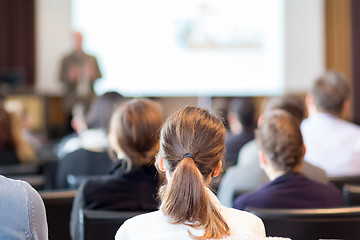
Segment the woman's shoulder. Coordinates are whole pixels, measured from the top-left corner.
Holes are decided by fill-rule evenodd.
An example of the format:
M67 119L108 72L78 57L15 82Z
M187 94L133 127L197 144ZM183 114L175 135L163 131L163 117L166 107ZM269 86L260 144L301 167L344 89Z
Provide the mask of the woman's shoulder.
M238 233L242 235L244 234L253 237L259 237L257 238L265 237L265 228L263 223L261 219L253 214L250 213L245 211L239 210L232 208L224 207L223 205L222 210L222 215L229 226L231 230L232 234Z
M247 220L257 222L261 222L262 224L262 220L260 218L253 214L246 211L244 211L236 209L223 206L222 207L222 214L223 214L225 218L229 218L230 220L234 219L235 220Z

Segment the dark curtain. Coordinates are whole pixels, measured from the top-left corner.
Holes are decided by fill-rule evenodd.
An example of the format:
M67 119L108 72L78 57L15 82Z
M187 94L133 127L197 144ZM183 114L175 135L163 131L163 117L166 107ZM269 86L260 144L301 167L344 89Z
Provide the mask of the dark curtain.
M23 85L21 84L31 85L34 83L35 61L34 51L35 53L34 30L34 0L0 0L0 84L5 82L11 85Z

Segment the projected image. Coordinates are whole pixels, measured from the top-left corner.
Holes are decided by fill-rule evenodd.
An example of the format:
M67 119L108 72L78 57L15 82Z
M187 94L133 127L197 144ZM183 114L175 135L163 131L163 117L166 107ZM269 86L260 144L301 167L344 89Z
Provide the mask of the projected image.
M84 46L87 51L97 56L104 77L96 83L95 90L99 94L109 90L115 90L127 96L220 96L265 95L282 93L284 86L284 0L156 0L152 1L142 0L73 0L73 26L84 33Z
M204 1L197 6L194 18L190 19L179 20L175 26L175 29L178 43L181 47L200 48L234 48L255 49L259 49L263 47L264 34L261 28L254 26L249 27L248 22L239 17L232 18L228 16L229 9L223 7L231 7L231 6L218 2Z

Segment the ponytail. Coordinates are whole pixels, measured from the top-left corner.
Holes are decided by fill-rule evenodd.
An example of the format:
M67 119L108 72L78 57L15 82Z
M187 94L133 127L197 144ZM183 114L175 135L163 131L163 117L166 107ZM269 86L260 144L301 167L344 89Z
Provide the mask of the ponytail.
M161 210L165 213L164 214L169 216L174 224L185 224L195 228L203 227L204 231L203 236L194 236L189 230L189 234L194 240L207 239L220 239L231 234L229 227L223 218L215 205L211 202L210 197L204 184L203 176L192 158L188 156L181 160L178 164L173 172L168 184L161 189L160 194L162 198Z

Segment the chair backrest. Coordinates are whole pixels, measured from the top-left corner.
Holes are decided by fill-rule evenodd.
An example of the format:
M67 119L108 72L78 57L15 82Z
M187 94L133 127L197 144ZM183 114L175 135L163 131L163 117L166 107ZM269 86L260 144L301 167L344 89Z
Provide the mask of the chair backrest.
M330 183L334 184L341 192L345 184L349 184L360 185L360 176L339 176L335 177L330 177L328 178Z
M80 209L80 240L96 240L100 239L105 240L113 240L117 230L126 220L140 214L147 213L143 211L112 211L94 210Z
M70 231L69 227L70 221L70 217L73 201L77 191L40 191L39 193L43 200L45 205L48 225L49 239L52 240L70 240Z
M261 209L251 208L247 210L256 215L262 219L268 236L273 236L286 237L294 240L337 239L356 240L360 239L360 207L343 207L339 208L306 209Z
M343 188L343 194L344 204L347 206L360 206L360 185L357 185L345 184Z

